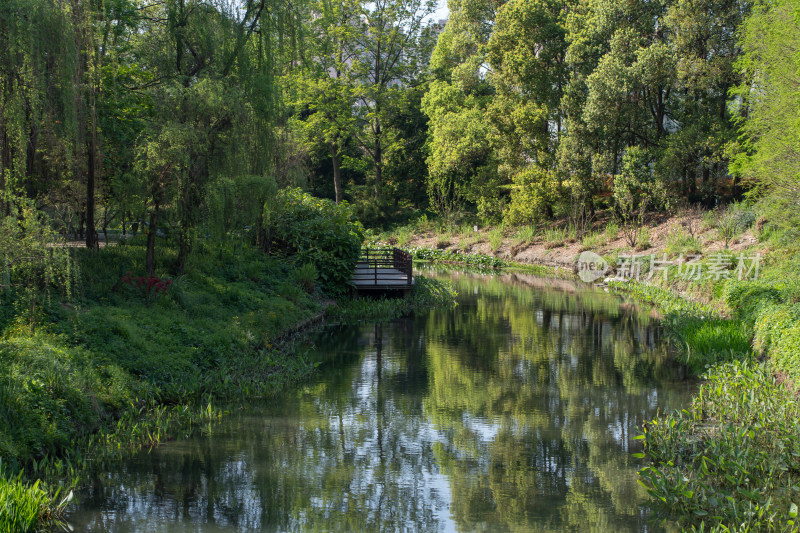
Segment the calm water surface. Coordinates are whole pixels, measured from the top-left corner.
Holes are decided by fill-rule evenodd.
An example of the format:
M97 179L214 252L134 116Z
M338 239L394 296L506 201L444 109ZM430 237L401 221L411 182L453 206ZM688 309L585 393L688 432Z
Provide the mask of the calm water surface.
M434 310L385 324L366 323L351 327L327 327L317 336L311 356L323 361L320 379L279 399L236 412L210 431L139 454L96 478L67 520L79 532L387 531L651 531L644 492L636 481L636 428L658 411L686 406L692 387L672 363L657 321L644 311L604 292L521 274L491 277L455 273L438 275L450 278L460 294L456 310Z

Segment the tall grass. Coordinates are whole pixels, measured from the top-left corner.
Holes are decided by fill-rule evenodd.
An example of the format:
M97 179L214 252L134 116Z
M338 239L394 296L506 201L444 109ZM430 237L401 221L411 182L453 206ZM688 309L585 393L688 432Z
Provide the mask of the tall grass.
M527 245L532 243L535 237L535 227L532 225L527 225L519 227L512 238L512 242L514 246Z
M545 248L554 248L560 246L564 244L567 238L567 231L562 228L551 228L546 230L545 230L543 238L545 246Z
M489 233L489 242L493 252L497 252L501 247L503 242L504 236L504 229L501 227L494 227Z
M699 239L683 229L677 229L673 228L666 237L666 245L664 251L671 256L676 256L682 254L698 254L702 251L702 246Z
M581 240L581 247L588 250L596 248L603 244L604 233L594 232L592 233L587 233Z
M619 231L619 227L617 223L611 220L606 226L604 230L604 236L607 243L613 241L618 237Z
M650 229L647 227L641 227L636 230L636 237L634 243L630 245L634 246L637 251L641 251L649 249L651 245L650 240Z
M11 533L24 533L36 531L41 520L49 514L51 506L51 498L40 486L39 480L31 484L22 481L21 473L9 479L4 472L4 468L0 468L0 531Z

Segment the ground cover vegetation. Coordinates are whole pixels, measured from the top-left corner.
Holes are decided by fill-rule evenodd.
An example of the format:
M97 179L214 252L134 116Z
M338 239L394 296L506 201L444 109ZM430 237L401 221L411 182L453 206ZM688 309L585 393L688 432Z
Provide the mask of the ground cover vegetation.
M345 301L346 282L365 234L391 244L413 246L423 232L435 236L413 252L416 258L490 269L513 267L520 251L539 246L546 260L593 249L614 266L628 253L704 254L704 269L718 252L732 273L737 253L765 252L757 281L706 277L699 283L680 279L678 264L650 281L661 288L626 283L641 298L657 301L689 367L706 378L691 407L649 423L643 435L646 466L641 475L663 517L685 528L728 530L792 530L796 514L798 425L794 384L800 375L800 276L796 274L798 207L799 6L792 0L768 2L666 0L658 3L599 0L450 0L447 25L429 19L435 3L417 0L318 2L168 0L152 3L139 0L8 0L0 5L0 517L0 529L26 532L64 507L71 484L89 459L101 461L219 417L213 402L240 393L267 394L310 373L312 365L280 346L289 331L320 316L329 297L340 298L333 316L346 321L368 312L387 318L436 301L452 301L451 290L423 280L408 303ZM690 293L705 306L674 298L674 292Z

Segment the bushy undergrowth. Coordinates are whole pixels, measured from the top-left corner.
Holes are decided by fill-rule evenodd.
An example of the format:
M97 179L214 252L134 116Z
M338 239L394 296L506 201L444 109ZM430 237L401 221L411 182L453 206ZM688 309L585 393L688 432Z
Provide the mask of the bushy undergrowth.
M641 480L663 514L677 520L683 528L704 529L710 525L718 531L796 531L797 500L800 489L800 424L800 408L796 394L776 379L765 364L746 359L714 366L704 377L705 381L693 399L691 408L648 422L639 438L644 441L644 454L650 463L640 471Z
M800 308L797 303L797 276L790 267L792 254L774 253L769 256L758 280L732 280L706 281L705 294L715 294L733 317L724 318L712 306L686 300L663 288L634 283L613 284L640 298L656 303L665 316L664 323L694 373L702 373L704 381L688 409L647 421L642 436L647 463L641 472L641 481L647 488L660 515L687 531L798 531L796 503L800 498L800 408L794 384L800 377Z
M302 288L296 271L303 268L289 260L272 258L259 251L243 245L198 250L193 256L186 275L173 279L166 274L174 252L162 253L156 278L171 281L166 290L148 298L139 288L120 281L127 276L136 276L144 251L140 245L128 244L79 253L81 272L79 296L68 304L54 299L38 312L35 334L25 321L17 321L14 294L6 290L0 301L0 459L10 474L23 473L29 479L74 479L91 462L151 444L217 415L209 401L270 394L310 373L314 366L301 357L276 348L286 330L320 312L320 305ZM23 512L27 496L19 501L13 513ZM0 516L0 530L13 522ZM37 487L52 496L51 484ZM24 496L22 483L14 494ZM6 517L17 516L6 509Z
M364 234L363 226L353 217L352 212L347 204L336 204L332 201L314 197L297 189L283 189L278 193L280 209L271 215L269 227L276 247L291 255L295 255L300 262L313 264L316 268L321 281L329 291L335 291L346 284L358 258Z
M774 370L785 374L795 382L800 383L800 306L797 302L795 291L795 284L790 281L798 275L792 274L777 280L767 278L760 282L742 283L732 283L727 286L724 295L728 304L742 323L753 331L753 346L758 353L768 358Z

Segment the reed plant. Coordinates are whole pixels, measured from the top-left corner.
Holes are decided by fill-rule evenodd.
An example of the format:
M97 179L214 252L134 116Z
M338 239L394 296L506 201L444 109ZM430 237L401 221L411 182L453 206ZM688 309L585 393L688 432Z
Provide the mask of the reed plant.
M504 237L504 228L500 226L494 228L490 231L488 236L490 245L493 252L497 252L501 247L503 243Z
M560 246L564 244L567 238L567 233L565 229L561 228L550 228L545 230L543 238L545 248L554 248Z

